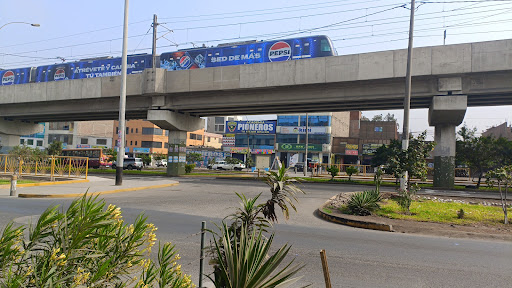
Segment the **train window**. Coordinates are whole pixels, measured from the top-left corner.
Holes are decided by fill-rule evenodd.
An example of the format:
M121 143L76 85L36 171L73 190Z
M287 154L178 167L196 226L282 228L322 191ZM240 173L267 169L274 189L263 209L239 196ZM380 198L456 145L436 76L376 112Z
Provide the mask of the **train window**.
M324 52L331 52L331 48L328 41L324 39L322 39L321 42L321 51Z
M309 43L304 43L303 52L302 50L302 55L303 57L307 57L310 56L310 47Z

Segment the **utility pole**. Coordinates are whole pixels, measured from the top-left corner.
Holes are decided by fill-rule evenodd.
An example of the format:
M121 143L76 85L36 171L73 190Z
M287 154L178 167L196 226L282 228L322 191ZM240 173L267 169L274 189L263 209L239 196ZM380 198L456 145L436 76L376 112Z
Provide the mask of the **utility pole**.
M157 32L157 27L158 25L157 20L157 16L155 13L153 16L153 21L152 25L153 29L153 33L152 50L152 67L153 69L156 68L156 50Z
M117 160L116 175L115 186L122 186L122 181L124 161L125 151L125 141L126 125L125 121L126 101L126 92L127 70L127 50L128 28L128 22L129 0L125 0L124 19L123 36L122 59L122 73L120 93L119 116L119 132L118 136L119 144L118 158Z
M412 65L413 43L414 16L415 10L415 0L411 0L410 24L409 33L408 54L407 58L406 77L405 89L404 110L402 150L407 150L409 146L409 127L410 111L411 89L411 78L412 80L411 71ZM408 174L406 170L401 177L400 182L400 189L404 190L407 188Z
M306 140L305 151L304 168L304 176L307 176L308 164L307 160L308 152L308 118L308 113L306 113Z

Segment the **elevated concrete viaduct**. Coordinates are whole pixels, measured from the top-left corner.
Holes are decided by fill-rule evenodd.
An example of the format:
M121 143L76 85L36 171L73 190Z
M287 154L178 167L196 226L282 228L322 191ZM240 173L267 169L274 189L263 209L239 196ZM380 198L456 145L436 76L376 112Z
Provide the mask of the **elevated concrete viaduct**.
M402 109L405 86L406 49L380 52L289 61L180 71L165 71L161 69L148 69L141 74L128 76L127 99L127 118L139 118L148 119L163 128L173 131L186 131L195 127L201 116L244 114L248 115L303 112ZM430 108L429 124L436 127L436 166L435 180L438 186L449 187L453 185L453 175L441 176L439 166L453 166L455 140L453 131L463 118L467 106L512 105L512 39L486 42L414 48L411 108ZM0 87L0 115L6 120L12 121L16 120L34 123L46 121L118 119L118 105L120 77L98 78L7 86ZM179 143L173 137L182 138L183 133L170 133L169 143ZM175 174L176 169L169 167L168 174Z

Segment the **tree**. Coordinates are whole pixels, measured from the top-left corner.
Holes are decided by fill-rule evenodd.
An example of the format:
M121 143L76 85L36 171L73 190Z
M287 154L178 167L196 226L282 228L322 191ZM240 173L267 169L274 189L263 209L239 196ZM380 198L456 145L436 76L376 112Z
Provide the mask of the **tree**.
M484 136L476 137L475 136L476 129L468 129L465 125L458 131L459 139L462 140L457 141L456 152L456 161L458 165L463 164L468 166L472 171L478 175L477 189L480 187L484 173L496 167L499 163L500 155L498 154L496 142L493 138Z
M362 117L361 115L361 121L369 121L371 120L367 117L363 115Z
M331 165L331 166L326 168L327 171L330 172L332 178L331 179L331 180L335 179L333 178L338 175L340 169L339 168L337 165Z
M397 119L396 119L394 114L386 113L388 114L384 117L384 121L395 121L396 123Z
M237 158L231 157L229 157L229 156L225 158L225 162L228 164L238 164L242 162L243 162L243 161Z
M378 115L374 115L371 121L383 121L383 115L381 114L376 114Z
M496 185L499 187L502 209L504 213L504 224L508 224L508 216L507 211L508 207L507 200L508 189L512 186L512 165L508 166L504 166L488 172L487 175L487 184L492 187L492 186Z
M149 154L140 154L139 156L143 162L145 166L146 165L150 165L151 163L151 155Z
M58 141L54 141L48 146L47 151L48 155L56 156L60 156L62 152L63 147L62 146L62 142Z
M399 177L406 172L408 173L408 179L417 178L424 180L426 179L428 168L426 160L436 143L425 141L426 137L426 131L425 131L416 138L411 138L408 149L407 150L403 150L395 145L393 147L393 151L391 151L388 165L385 169L386 173L395 175L395 177ZM410 180L406 183L406 190L399 190L399 196L397 199L398 204L405 210L409 212L410 205L412 201L412 197L419 188L416 184L412 184Z
M203 157L202 154L198 153L188 153L186 157L186 161L196 163L194 162L199 162L203 161Z
M345 171L349 177L349 181L351 181L351 177L353 174L357 174L359 171L360 170L356 167L354 166L348 166L345 170Z
M115 149L111 148L109 148L104 150L104 154L108 156L108 159L107 159L109 162L114 161L117 159L117 155L118 153Z
M166 155L161 153L154 153L153 155L153 159L155 160L159 160L166 159Z

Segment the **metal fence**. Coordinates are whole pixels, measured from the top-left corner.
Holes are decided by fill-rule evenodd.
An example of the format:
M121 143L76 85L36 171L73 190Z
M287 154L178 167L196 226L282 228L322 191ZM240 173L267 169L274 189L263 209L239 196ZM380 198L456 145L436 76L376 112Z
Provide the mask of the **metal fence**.
M19 176L48 176L52 180L59 177L66 178L82 178L87 179L88 173L88 165L89 157L50 156L33 156L19 157L11 155L0 154L0 174L9 175L15 174Z

